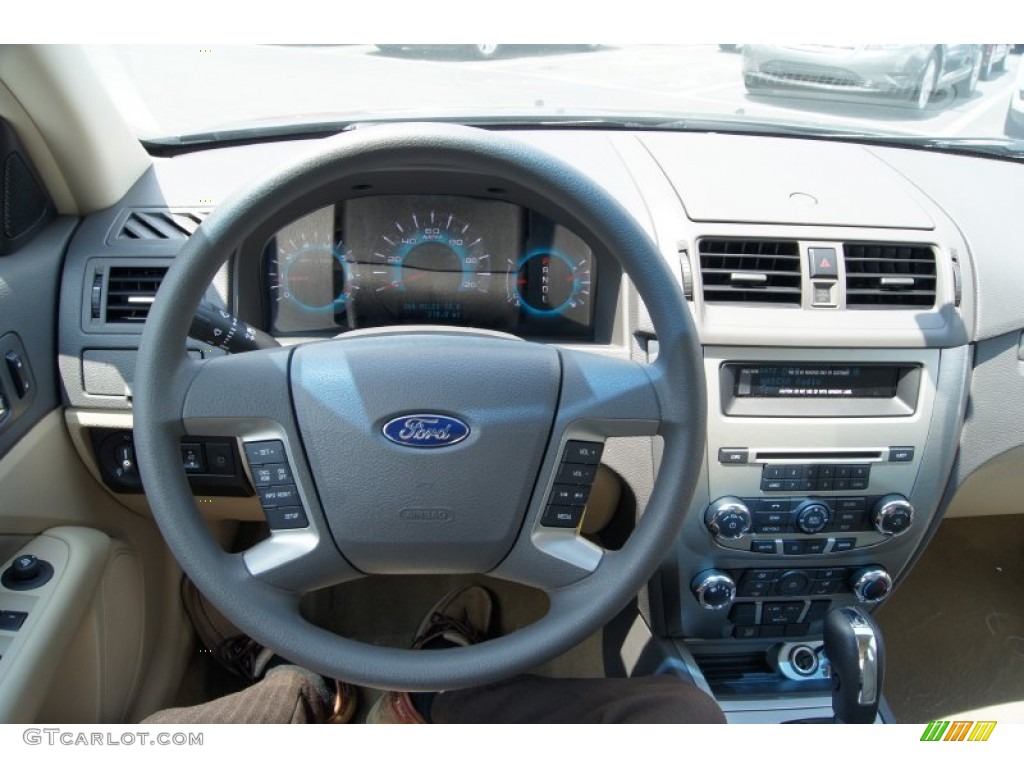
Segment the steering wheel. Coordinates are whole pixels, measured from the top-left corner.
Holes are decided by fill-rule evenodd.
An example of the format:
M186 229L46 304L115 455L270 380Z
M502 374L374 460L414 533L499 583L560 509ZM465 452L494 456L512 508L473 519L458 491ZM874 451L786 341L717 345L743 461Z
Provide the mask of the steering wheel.
M377 127L341 136L218 206L187 242L169 270L149 314L140 346L134 395L134 432L141 475L153 514L171 551L198 588L239 628L286 658L322 674L361 685L410 691L455 689L504 679L570 649L613 617L643 586L675 541L695 485L705 443L705 394L697 333L676 278L646 233L608 193L573 167L523 142L477 129L429 124ZM644 301L658 335L658 358L650 364L479 332L447 328L395 329L200 361L188 358L185 344L191 316L216 272L242 241L288 205L308 210L371 189L384 178L407 184L448 172L513 201L528 199L619 263ZM308 622L299 612L299 598L311 590L373 574L482 573L543 589L549 598L548 614L525 628L471 647L423 651L378 647L338 636ZM251 450L268 447L292 472L302 518L277 527L267 539L242 553L224 553L201 517L180 462L179 443L185 434L233 436ZM635 435L661 435L662 463L648 504L625 546L606 552L569 529L543 521L548 498L566 451L588 442ZM392 442L383 429L393 420L426 414L443 417L430 450Z

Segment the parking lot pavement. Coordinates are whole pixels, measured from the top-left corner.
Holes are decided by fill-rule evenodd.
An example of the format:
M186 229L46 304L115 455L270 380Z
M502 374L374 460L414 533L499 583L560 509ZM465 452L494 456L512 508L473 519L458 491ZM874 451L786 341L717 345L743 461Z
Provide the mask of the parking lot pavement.
M1000 136L1020 56L1010 57L1006 71L992 81L982 82L970 99L958 99L951 93L939 93L920 115L895 103L862 104L796 96L783 98L748 95L742 85L740 54L720 51L717 46L680 45L603 46L597 50L519 49L487 61L463 60L462 55L439 51L384 54L371 45L331 46L236 46L220 48L124 46L98 56L99 66L116 90L134 80L141 97L133 108L166 133L183 133L262 118L324 119L395 114L523 114L577 115L591 113L717 115L841 125L852 129L895 131L925 135Z

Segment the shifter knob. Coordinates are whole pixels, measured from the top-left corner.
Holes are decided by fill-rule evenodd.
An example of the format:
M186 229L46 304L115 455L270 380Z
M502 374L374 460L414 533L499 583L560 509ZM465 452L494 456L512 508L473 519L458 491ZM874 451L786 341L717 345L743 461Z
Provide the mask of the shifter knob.
M832 703L836 722L854 724L869 724L875 721L880 703L884 671L884 651L880 629L869 614L857 607L850 606L831 610L826 616L824 630L824 652L830 662L832 683Z

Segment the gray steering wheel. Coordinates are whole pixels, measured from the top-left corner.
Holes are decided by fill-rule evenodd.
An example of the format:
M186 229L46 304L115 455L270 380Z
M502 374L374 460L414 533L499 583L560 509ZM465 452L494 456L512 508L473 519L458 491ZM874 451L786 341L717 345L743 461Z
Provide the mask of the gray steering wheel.
M537 149L500 134L456 126L406 125L361 130L324 142L323 148L219 205L182 249L162 284L142 335L134 396L134 431L141 476L155 518L174 556L202 592L247 634L289 659L324 675L381 689L442 690L483 684L522 672L571 648L612 618L645 584L676 539L696 483L705 443L705 392L697 333L675 275L644 231L612 197L577 170ZM375 180L400 178L404 184L448 171L479 182L481 188L539 202L595 248L616 258L644 301L658 336L658 358L650 364L488 334L438 328L350 336L202 361L191 360L184 349L191 316L216 272L245 239L287 205L319 205L373 189ZM543 589L549 597L549 613L528 627L468 648L417 651L374 646L334 635L301 617L298 600L308 591L373 574L482 573ZM234 436L244 443L270 442L285 450L306 525L276 528L268 539L241 553L225 553L208 532L181 466L178 442L186 434ZM572 441L602 442L605 438L657 434L663 438L662 463L648 505L621 551L603 551L568 528L542 524L544 510L565 450ZM470 434L456 443L424 450L391 442L382 431L390 420L417 414L437 414L463 422Z

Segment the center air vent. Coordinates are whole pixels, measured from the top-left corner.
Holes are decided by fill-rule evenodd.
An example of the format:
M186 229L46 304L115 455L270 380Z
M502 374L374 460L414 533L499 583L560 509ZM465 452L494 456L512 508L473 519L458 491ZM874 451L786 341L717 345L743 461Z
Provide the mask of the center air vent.
M208 214L209 211L185 209L132 209L122 223L115 237L115 241L162 240L172 240L184 241L193 234Z
M703 239L698 243L704 302L751 303L766 303L799 306L801 302L801 274L799 250L797 241L773 241L726 239Z
M928 307L934 306L936 299L936 261L933 249L926 245L870 243L847 243L843 245L846 275L846 302L848 307L890 309Z
M167 272L167 266L135 266L125 267L111 266L107 278L106 306L105 321L109 323L144 323L162 280Z

